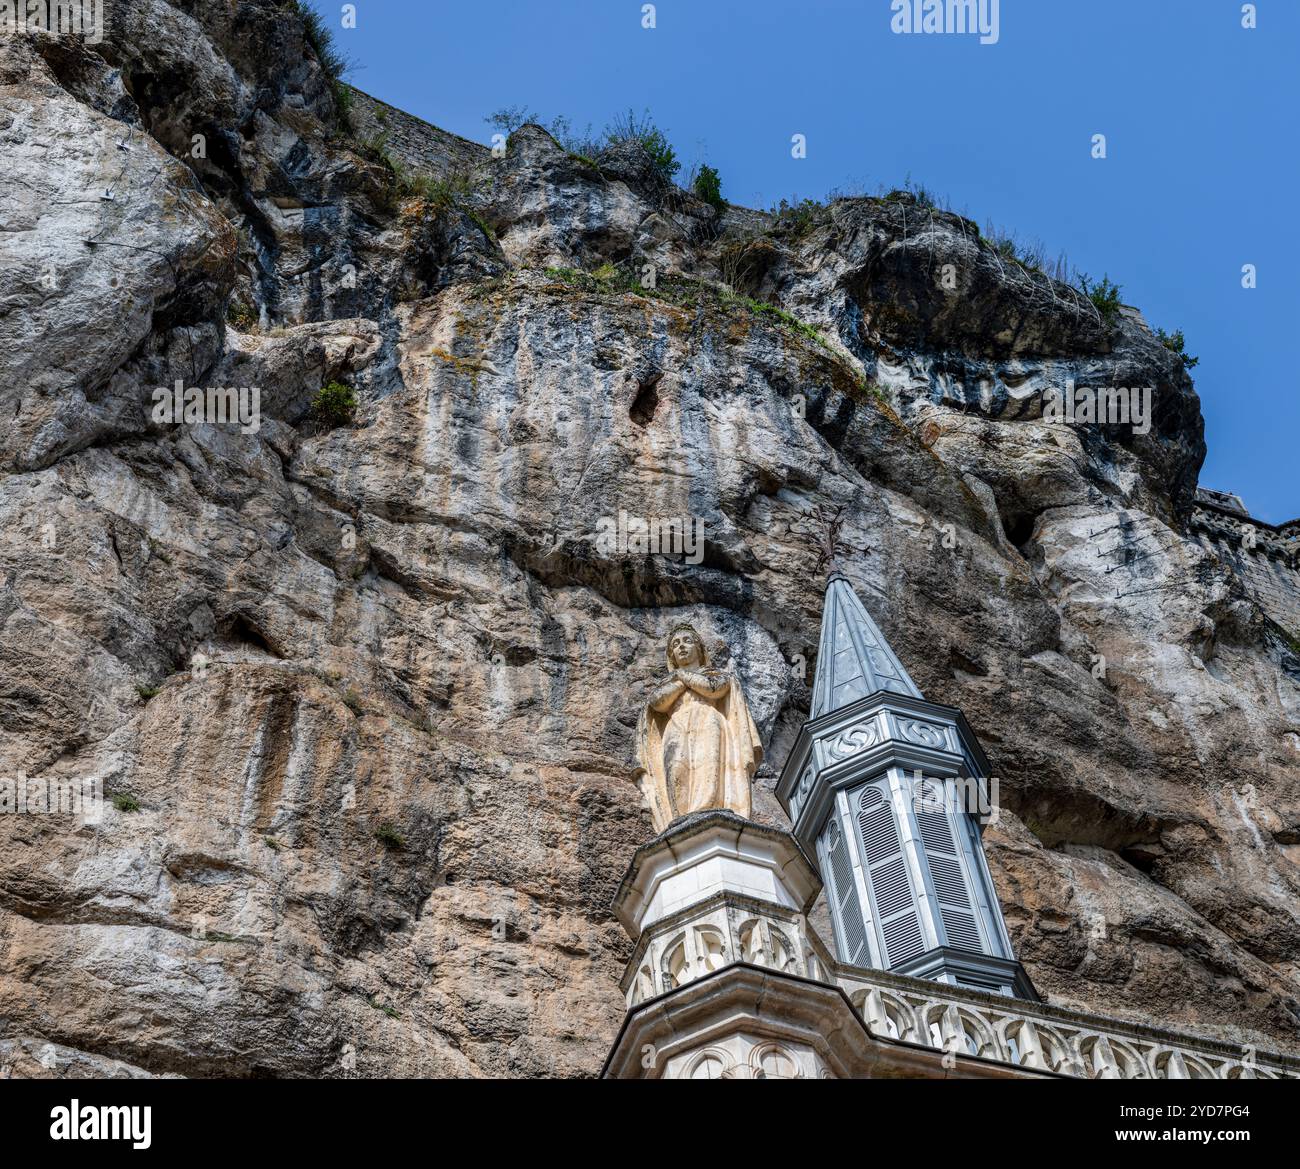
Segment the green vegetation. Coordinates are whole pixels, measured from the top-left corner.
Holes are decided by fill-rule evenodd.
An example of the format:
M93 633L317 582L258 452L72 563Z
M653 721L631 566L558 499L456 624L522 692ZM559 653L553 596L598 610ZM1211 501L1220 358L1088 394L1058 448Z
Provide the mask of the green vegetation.
M284 846L278 839L266 835L263 839L266 846L277 852Z
M717 169L702 163L695 175L692 184L692 190L699 198L721 212L726 209L726 201L722 198L720 174Z
M660 277L653 289L643 286L635 275L612 263L606 263L589 272L566 267L550 267L544 270L549 279L568 284L583 291L610 294L626 292L683 306L698 303L698 287L695 283L674 278Z
M372 137L358 140L356 145L360 153L367 155L388 172L388 179L372 197L376 207L391 214L396 212L400 199L404 197L405 167L388 151L388 133L385 129Z
M1199 363L1199 357L1188 355L1185 350L1185 338L1182 330L1177 330L1171 334L1167 333L1159 327L1156 331L1157 338L1164 347L1180 357L1185 368L1192 369Z
M351 386L336 381L332 381L320 389L313 400L311 412L318 425L329 428L343 425L352 420L357 404L355 392Z
M1106 325L1111 326L1115 323L1121 303L1120 298L1121 286L1112 283L1107 275L1098 283L1094 283L1086 274L1080 273L1078 277L1080 288L1097 309Z
M361 697L357 691L353 688L349 688L342 696L342 701L355 715L360 716L364 713L364 708ZM356 579L361 573L355 573L353 579ZM362 568L364 571L364 564Z
M473 183L468 173L456 171L442 177L413 171L392 154L388 145L388 130L356 143L360 149L390 173L391 180L386 190L375 199L381 208L390 212L395 211L399 200L405 198L418 198L437 212L464 207L473 193ZM471 212L477 223L489 234L485 224Z
M385 822L375 830L374 837L387 848L397 851L404 850L406 842L404 838L395 826L390 822Z
M784 310L765 302L758 301L748 297L739 297L740 301L753 312L773 317L791 330L825 348L829 348L822 334L813 326L800 320Z
M1015 236L1004 231L990 222L986 227L981 237L999 257L1009 261L1022 263L1027 267L1036 265L1036 256L1026 254L1023 258Z
M161 687L140 685L136 687L138 695L142 700L147 701L153 698L161 691Z
M413 174L399 164L395 164L394 168L401 194L418 197L440 211L460 206L472 193L472 184L468 175L458 172L442 177L419 174Z
M258 327L259 319L254 309L243 301L233 299L227 304L226 317L227 323L242 333L251 333Z
M349 85L340 80L336 80L331 83L331 89L334 102L336 116L340 126L346 130L351 131L354 125L353 114L354 101L352 91Z
M644 286L634 272L612 263L606 263L589 272L565 267L551 267L544 270L549 279L567 284L582 291L609 295L627 293L686 309L694 309L711 299L717 299L719 293L712 285L686 277L659 274L652 287Z
M647 109L639 119L630 108L626 114L617 116L606 129L607 144L614 145L625 142L637 143L648 154L656 169L666 181L671 181L679 170L681 166L674 149L664 133L656 126Z
M1006 231L989 222L980 236L1002 259L1016 264L1031 273L1048 277L1062 283L1072 283L1072 275L1068 259L1063 253L1053 260L1048 255L1046 247L1039 241L1022 241L1012 233Z
M894 188L881 197L882 201L896 203L909 203L923 210L932 210L941 209L938 196L922 184L914 183L909 173L902 188Z
M485 122L507 137L526 124L535 124L547 128L545 121L526 106L511 106L501 108L484 118Z
M487 223L477 211L469 210L467 213L470 219L489 242L497 244L497 237L495 232L491 225Z
M399 1012L390 1005L379 1003L378 995L368 1000L368 1005L373 1009L382 1011L387 1017L396 1019L401 1017Z
M123 793L113 795L112 800L114 807L119 811L125 813L134 813L140 811L140 804L133 796Z
M775 319L792 331L830 351L830 347L818 329L779 307L748 297L722 291L713 285L678 277L660 277L653 289L645 287L633 276L614 264L606 263L589 272L563 267L550 267L545 270L547 278L568 284L583 291L601 293L629 293L683 307L694 308L709 300L724 308L729 305L740 305L752 312Z
M770 211L774 218L772 228L774 232L798 239L809 233L823 218L826 208L816 200L805 198L796 203L791 203L783 199Z
M867 381L864 379L862 387L864 391L870 394L880 406L893 410L892 403L886 391L877 383Z
M620 143L635 142L646 151L658 172L665 181L671 181L680 169L681 163L666 134L656 126L647 109L639 118L632 110L614 118L600 134L594 134L590 123L582 130L576 130L568 118L562 115L548 121L524 105L501 108L484 119L497 131L509 136L525 124L535 124L545 130L569 153L584 164L599 169L598 159L602 152Z
M496 131L508 137L524 125L529 124L537 125L548 132L565 150L585 163L596 166L594 159L606 145L602 138L594 134L589 123L583 131L576 131L568 118L562 115L548 121L525 106L512 106L503 108L484 118Z
M304 0L295 0L295 7L303 22L305 39L316 58L331 87L337 120L343 128L350 129L352 125L352 92L343 80L344 75L351 70L352 64L338 48L332 30L321 15Z

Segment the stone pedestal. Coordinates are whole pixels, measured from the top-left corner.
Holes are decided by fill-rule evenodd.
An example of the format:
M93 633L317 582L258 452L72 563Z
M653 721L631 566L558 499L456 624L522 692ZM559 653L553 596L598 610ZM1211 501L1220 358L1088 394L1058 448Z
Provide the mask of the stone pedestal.
M806 913L820 892L820 880L805 854L789 833L761 826L728 812L715 811L682 818L635 854L614 901L615 914L637 945L621 984L630 1007L736 962L812 977L821 976L807 941Z
M631 1012L605 1070L608 1076L657 1078L814 1078L840 1071L841 1059L828 1069L825 1033L832 1018L861 1045L863 1027L837 989L816 982L825 975L808 939L806 913L820 892L820 881L807 856L789 833L757 824L728 812L714 811L683 818L636 853L616 897L613 910L637 945L621 983Z

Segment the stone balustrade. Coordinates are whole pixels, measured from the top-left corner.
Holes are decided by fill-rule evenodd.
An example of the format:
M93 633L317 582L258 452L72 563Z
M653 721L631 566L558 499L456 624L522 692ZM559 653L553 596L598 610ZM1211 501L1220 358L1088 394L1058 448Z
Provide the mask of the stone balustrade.
M874 1034L1017 1066L1088 1079L1300 1079L1300 1058L1244 1048L1158 1028L892 974L881 971L839 966L823 950L817 961L844 991Z

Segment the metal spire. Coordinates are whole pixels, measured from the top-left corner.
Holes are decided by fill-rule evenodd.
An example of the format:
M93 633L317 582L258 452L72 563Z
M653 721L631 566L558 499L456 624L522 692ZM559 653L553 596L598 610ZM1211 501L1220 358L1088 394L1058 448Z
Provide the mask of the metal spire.
M885 690L918 698L923 696L858 598L847 578L837 567L832 567L826 595L811 706L810 718L816 718L880 690Z

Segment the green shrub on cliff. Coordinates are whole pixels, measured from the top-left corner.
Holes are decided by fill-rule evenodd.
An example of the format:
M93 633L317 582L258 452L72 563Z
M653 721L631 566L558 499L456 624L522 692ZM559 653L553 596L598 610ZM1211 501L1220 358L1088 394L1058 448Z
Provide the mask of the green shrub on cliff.
M797 334L825 348L830 349L822 335L816 327L801 320L785 310L766 302L759 301L749 297L740 297L739 300L754 313L774 318Z
M1156 335L1164 347L1179 356L1182 360L1184 367L1188 369L1194 368L1199 362L1199 357L1189 355L1185 351L1185 338L1182 330L1177 330L1171 334L1165 332L1161 327L1156 330Z
M720 174L718 170L703 163L699 168L692 183L692 189L695 195L712 206L720 212L726 209L726 201L722 198Z
M318 424L328 428L342 425L351 420L357 404L355 392L351 386L335 381L331 381L320 389L313 400L311 410L312 415Z
M227 323L242 333L250 333L257 329L259 322L258 315L250 305L238 299L233 299L227 304L226 315Z
M1089 298L1100 314L1104 323L1109 326L1115 323L1121 303L1120 298L1121 286L1112 283L1106 275L1099 283L1093 282L1089 276L1079 273L1080 286L1085 295Z

